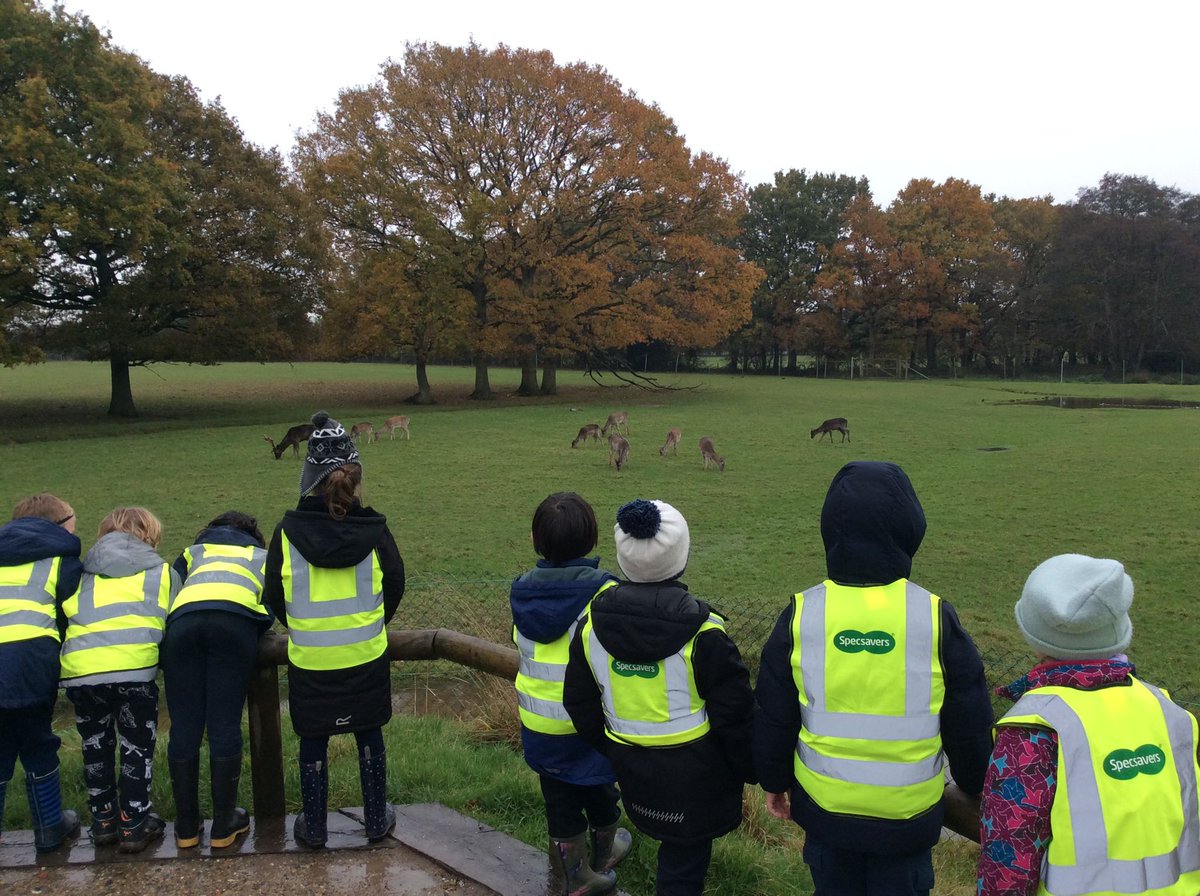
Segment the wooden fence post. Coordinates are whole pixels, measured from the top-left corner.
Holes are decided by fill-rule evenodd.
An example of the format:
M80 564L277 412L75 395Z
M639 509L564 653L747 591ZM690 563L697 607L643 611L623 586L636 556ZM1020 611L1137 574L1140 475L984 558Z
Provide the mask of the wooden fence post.
M256 669L248 690L248 712L254 815L259 818L282 818L286 816L286 804L282 754L283 749L280 716L278 666L273 661Z

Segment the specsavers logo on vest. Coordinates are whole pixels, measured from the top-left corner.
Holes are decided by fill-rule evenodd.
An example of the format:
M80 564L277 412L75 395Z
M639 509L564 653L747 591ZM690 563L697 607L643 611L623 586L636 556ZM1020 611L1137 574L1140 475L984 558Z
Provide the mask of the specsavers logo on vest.
M873 631L865 633L850 629L836 633L834 637L834 645L838 650L848 653L856 653L865 651L874 654L884 654L893 650L896 645L895 638L887 633L880 631Z
M1162 771L1166 763L1165 753L1154 744L1145 744L1134 750L1121 749L1115 750L1106 756L1103 762L1103 770L1109 777L1119 780L1131 780L1139 774L1155 775Z
M611 663L611 669L615 674L629 678L636 677L652 679L659 675L659 665L655 663L628 663L613 659Z

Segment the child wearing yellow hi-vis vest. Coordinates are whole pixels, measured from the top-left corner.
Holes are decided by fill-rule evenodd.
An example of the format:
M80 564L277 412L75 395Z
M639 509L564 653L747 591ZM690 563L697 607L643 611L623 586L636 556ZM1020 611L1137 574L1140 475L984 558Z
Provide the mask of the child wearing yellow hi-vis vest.
M60 740L51 728L60 670L59 653L65 622L60 608L76 590L82 573L80 540L75 534L75 512L65 501L47 492L22 499L13 510L12 521L0 527L0 819L2 823L7 786L19 757L23 767L36 848L39 853L55 849L80 832L78 814L62 807L58 755Z
M1040 661L1025 675L997 692L1017 702L999 721L983 792L978 891L983 896L1025 896L1029 894L1154 894L1158 896L1194 896L1200 889L1200 766L1197 759L1198 725L1194 716L1173 702L1164 691L1137 678L1125 652L1133 635L1128 612L1134 597L1133 582L1119 561L1065 553L1042 562L1029 576L1015 607L1016 624Z
M84 558L80 588L63 606L68 624L61 654L62 683L75 708L92 821L90 832L96 846L118 843L123 852L136 852L163 835L164 822L151 811L150 787L157 730L159 649L169 602L180 589L179 576L156 551L162 537L162 524L152 512L138 506L113 509L100 523L98 540Z
M676 508L662 501L635 500L619 508L614 533L618 563L626 579L598 594L572 640L564 687L564 704L579 733L613 762L626 812L640 831L659 842L656 878L656 896L701 896L711 857L713 840L737 828L741 823L743 784L755 782L751 743L754 703L747 670L733 641L725 631L725 618L691 594L681 579L689 558L690 534L686 520Z
M236 805L242 765L243 740L241 725L248 684L257 664L259 636L272 625L273 616L262 602L265 541L254 517L232 509L214 518L172 565L183 579L183 588L170 605L161 655L165 693L171 720L168 761L176 810L174 834L178 848L198 846L202 831L199 801L200 748L207 731L213 818L209 834L211 848L231 846L239 835L249 830L248 812Z
M563 683L571 639L597 592L617 578L599 567L599 558L586 556L597 546L598 528L593 508L575 492L560 492L543 499L533 515L531 538L539 559L535 568L517 578L511 586L510 601L514 623L513 638L521 658L516 684L525 760L539 776L547 818L551 859L562 878L567 896L582 896L610 892L616 881L612 870L632 848L630 833L617 825L621 814L612 766L602 754L579 737L562 704Z

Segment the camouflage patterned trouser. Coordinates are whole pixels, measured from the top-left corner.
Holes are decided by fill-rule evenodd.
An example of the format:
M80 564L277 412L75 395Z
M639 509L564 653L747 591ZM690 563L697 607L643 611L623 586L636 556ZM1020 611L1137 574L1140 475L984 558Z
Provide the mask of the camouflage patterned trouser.
M75 706L77 729L82 740L82 754L89 807L94 816L110 807L119 798L120 808L126 819L137 821L152 807L149 794L155 745L159 687L153 682L86 685L68 688L65 693ZM119 777L115 762L119 743Z

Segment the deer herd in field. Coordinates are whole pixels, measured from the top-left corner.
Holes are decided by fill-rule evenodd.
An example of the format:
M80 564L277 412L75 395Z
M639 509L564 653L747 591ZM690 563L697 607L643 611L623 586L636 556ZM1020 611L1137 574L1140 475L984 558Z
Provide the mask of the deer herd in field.
M591 423L582 426L571 443L572 448L584 446L590 441L599 443L606 436L609 448L609 464L619 471L627 464L631 445L626 437L629 433L629 413L621 411L610 414L603 425ZM725 459L716 454L712 438L707 436L700 439L699 444L704 469L708 469L710 464L723 472ZM681 428L670 428L667 433L666 440L659 450L660 456L675 455L682 437Z
M606 437L609 448L609 464L619 472L628 462L630 452L628 412L621 411L609 414L604 424L589 423L582 426L571 443L571 448L586 446L589 441L599 444ZM391 441L399 430L405 439L411 439L408 415L398 415L386 419L378 431L371 422L362 422L351 425L350 435L355 443L378 441L381 432L386 433ZM265 435L277 461L290 446L294 456L299 457L299 445L310 438L315 428L310 423L290 427L279 443ZM842 443L851 440L846 418L839 417L826 420L810 431L810 439L829 435L831 445L834 433L840 433ZM725 457L717 455L712 436L703 436L698 442L704 471L713 467L722 473L725 468ZM661 456L676 455L682 436L681 428L674 427L668 430L664 444L658 449Z
M350 436L355 443L378 441L380 432L386 432L389 438L394 440L396 431L400 431L405 439L410 439L409 417L405 415L398 415L386 419L378 432L370 422L362 422L351 425ZM280 459L288 447L292 448L293 456L298 457L300 444L307 441L315 429L311 423L290 427L279 443L264 434L264 439L270 444L276 460Z

